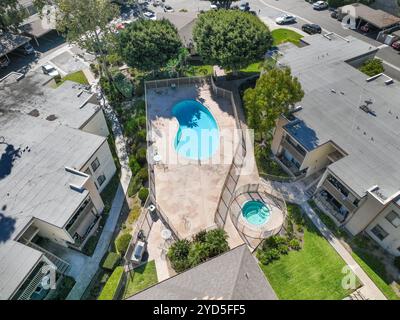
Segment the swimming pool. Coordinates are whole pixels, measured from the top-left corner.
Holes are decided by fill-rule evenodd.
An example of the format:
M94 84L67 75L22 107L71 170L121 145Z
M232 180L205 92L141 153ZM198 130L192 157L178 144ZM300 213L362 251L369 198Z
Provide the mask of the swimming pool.
M217 123L210 111L207 108L197 101L193 100L184 100L173 106L172 113L179 123L179 128L174 140L174 146L176 151L183 156L190 159L200 160L209 158L217 151L219 144L219 131Z
M261 225L265 223L269 220L270 214L270 210L263 202L255 200L250 200L245 203L242 208L242 214L244 219L251 224L257 226Z

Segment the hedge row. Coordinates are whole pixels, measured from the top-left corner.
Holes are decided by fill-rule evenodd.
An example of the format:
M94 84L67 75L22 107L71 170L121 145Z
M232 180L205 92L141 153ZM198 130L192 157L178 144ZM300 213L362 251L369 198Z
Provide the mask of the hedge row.
M116 295L121 281L124 273L124 268L121 266L117 266L106 283L99 297L98 296L98 300L113 300Z

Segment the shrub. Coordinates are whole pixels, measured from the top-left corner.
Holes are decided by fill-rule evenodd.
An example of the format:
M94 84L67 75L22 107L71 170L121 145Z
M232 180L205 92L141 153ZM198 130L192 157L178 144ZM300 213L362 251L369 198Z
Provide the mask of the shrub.
M228 236L225 230L219 228L207 232L205 236L205 240L207 244L209 252L209 257L213 257L218 255L229 250L229 246L227 240Z
M146 131L147 130L143 129L139 131L138 130L136 137L136 141L139 143L145 143L146 141Z
M288 245L284 244L282 244L277 247L279 248L277 248L280 254L288 254L289 250L289 249Z
M106 257L103 262L102 264L102 268L108 270L114 270L117 265L119 264L121 257L118 253L112 252L108 252L106 255Z
M400 256L396 256L398 257L395 257L394 261L394 265L400 270Z
M130 225L134 223L138 218L140 214L141 210L140 206L139 205L135 205L131 210L128 216L127 221Z
M143 181L147 181L148 179L148 169L146 168L141 168L137 174L140 180L141 179Z
M94 252L97 245L98 238L96 235L92 235L86 242L82 250L82 251L85 255L92 256L92 255Z
M146 156L147 152L146 148L142 148L144 147L140 148L139 148L136 153L136 158L139 164L142 165L146 164L147 159Z
M61 280L60 283L57 283L57 289L54 293L54 295L49 295L49 300L65 300L70 292L74 286L76 282L74 278L70 276L63 275Z
M301 245L299 240L297 239L293 239L289 241L289 247L292 249L297 251L301 249Z
M115 269L106 283L99 297L98 296L98 300L110 300L114 299L117 293L118 288L123 276L124 272L124 270L122 266L120 266L115 268Z
M139 191L138 196L142 203L144 203L146 200L149 194L149 192L148 188L141 188Z
M131 197L137 193L141 187L142 186L142 182L140 178L137 176L133 176L130 181L127 192L129 197Z
M141 167L136 158L134 157L136 156L131 155L129 158L129 166L132 172L133 177L134 176L138 173L141 168Z
M173 269L178 272L182 272L190 267L190 263L188 259L188 257L190 249L190 243L188 240L184 239L185 240L179 240L172 244L168 251L167 255L171 263Z
M208 256L209 256L209 252L208 248L207 243L201 242L195 242L191 245L188 256L188 261L191 267L193 267L207 260Z
M284 237L276 235L277 236L273 236L266 239L265 240L263 244L263 250L273 249L277 249L280 245L286 245L287 243L287 239Z
M193 237L193 241L195 242L199 242L203 243L206 242L206 236L207 232L204 230L203 230L199 232Z
M266 265L270 263L275 260L277 260L280 258L280 254L278 250L279 249L271 249L266 251L260 250L257 253L257 257L262 264Z
M383 65L382 60L374 58L375 59L370 59L368 60L361 66L360 71L367 75L371 77L380 73L384 72L384 68Z
M126 233L117 237L117 238L115 241L115 246L119 254L124 255L129 245L130 241L132 237L131 234Z

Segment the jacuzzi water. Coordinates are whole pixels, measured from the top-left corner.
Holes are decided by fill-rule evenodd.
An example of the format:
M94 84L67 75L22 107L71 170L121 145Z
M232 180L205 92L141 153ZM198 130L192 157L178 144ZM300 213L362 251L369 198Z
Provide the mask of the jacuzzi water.
M179 154L190 159L201 160L210 158L217 151L219 144L219 131L217 123L210 111L200 103L194 100L183 100L175 105L172 110L172 114L179 121L179 128L174 140L174 147Z
M244 219L251 224L254 225L258 226L263 224L267 222L270 216L270 210L263 202L255 200L250 200L252 201L248 201L243 205L242 210L242 214Z

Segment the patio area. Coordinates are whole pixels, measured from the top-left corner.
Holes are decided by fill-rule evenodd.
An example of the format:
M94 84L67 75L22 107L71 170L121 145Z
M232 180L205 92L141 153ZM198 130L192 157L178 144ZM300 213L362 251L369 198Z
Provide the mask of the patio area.
M235 130L235 121L231 104L229 100L217 97L212 93L210 85L206 80L200 83L175 86L167 86L148 89L146 93L147 105L148 132L151 145L149 149L149 157L155 161L154 170L154 181L156 201L168 219L169 224L178 234L180 238L188 238L202 230L215 227L214 216L222 188L230 166L237 141ZM179 125L177 120L172 114L172 109L176 103L189 99L195 100L203 104L210 112L217 123L219 131L219 146L215 153L208 159L196 160L186 158L176 152L173 144Z

